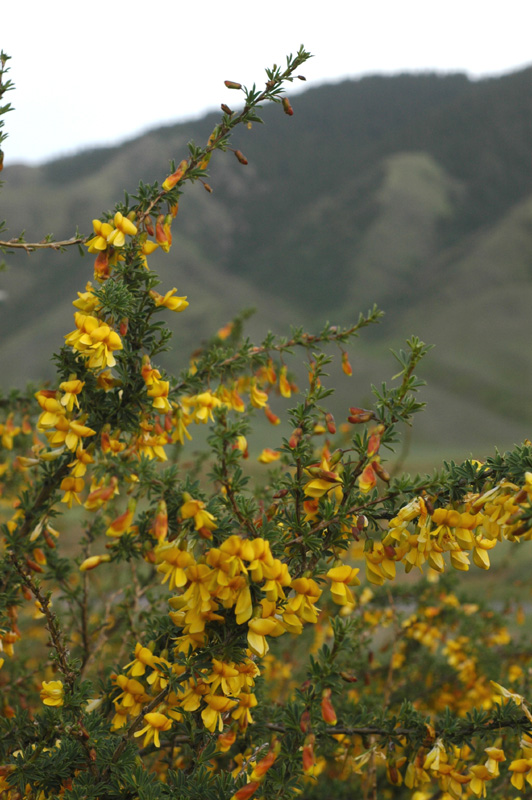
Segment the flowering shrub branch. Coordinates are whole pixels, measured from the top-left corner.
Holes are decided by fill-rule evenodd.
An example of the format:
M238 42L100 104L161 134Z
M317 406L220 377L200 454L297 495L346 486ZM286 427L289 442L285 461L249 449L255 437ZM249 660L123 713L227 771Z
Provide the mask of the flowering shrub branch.
M243 316L221 328L178 376L167 374L155 361L169 346L170 332L160 314L186 312L188 298L163 288L148 262L154 250L171 251L173 226L186 182L200 181L209 192L207 168L215 150L228 150L235 125L260 121L256 113L264 102L278 102L288 117L295 113L283 89L309 57L302 47L283 69L274 65L261 92L227 80L227 88L245 95L241 113L222 104L223 117L203 147L190 143L188 153L161 183L139 185L138 193L93 222L93 236L48 245L84 244L94 259L93 277L74 299L74 325L57 357L57 383L30 396L15 391L0 399L0 489L3 545L0 566L0 623L2 710L0 718L0 798L36 800L204 798L319 797L333 790L342 796L431 798L512 797L532 783L532 719L529 707L531 644L525 639L518 648L504 620L480 600L471 601L453 587L452 571L489 570L490 552L504 540L521 549L532 537L532 445L479 462L447 463L431 477L392 473L385 460L423 405L417 394L423 383L415 374L429 347L413 336L396 356L400 369L390 383L373 388L372 408L350 407L338 426L329 408L329 344L338 345L345 376L353 375L347 350L362 329L379 321L376 307L344 329L328 324L316 335L297 328L286 338L269 334L258 346L242 338ZM304 353L309 385L299 390L290 366L294 354ZM208 429L206 453L190 461L190 442L197 429ZM252 468L258 416L272 433ZM400 565L407 576L416 568L420 581L397 577ZM276 432L285 415L284 437ZM242 166L246 155L232 150Z

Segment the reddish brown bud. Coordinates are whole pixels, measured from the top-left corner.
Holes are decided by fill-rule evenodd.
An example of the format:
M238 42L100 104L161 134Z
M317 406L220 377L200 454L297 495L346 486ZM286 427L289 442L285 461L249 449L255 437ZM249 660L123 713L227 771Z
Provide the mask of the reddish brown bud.
M374 415L372 411L370 411L360 408L354 407L350 407L350 416L348 417L348 421L354 424L363 423L373 419Z
M390 479L391 479L389 474L385 468L378 462L374 461L372 464L374 470L378 477L385 482L389 483Z
M423 499L428 513L432 516L434 513L434 506L432 502L428 497L424 497Z
M325 689L322 696L321 705L321 711L323 720L327 723L334 726L337 724L337 716L333 706L330 699L331 693L331 689Z
M226 104L222 103L221 106L221 110L226 114L230 116L234 113L233 112Z
M241 84L237 82L227 80L225 81L224 82L225 86L230 89L238 90L242 88Z
M43 534L43 538L45 539L46 543L51 549L55 549L56 545L49 533L46 529L44 529Z
M333 415L331 413L327 413L325 417L326 426L329 433L332 435L336 434L336 427Z
M285 497L288 493L288 489L282 489L274 494L273 497L275 499L279 499Z
M348 683L353 683L358 682L358 678L346 672L342 671L340 675L343 680Z
M26 563L30 570L40 573L44 572L43 571L42 567L37 563L31 559L27 557L26 558Z
M286 96L282 100L282 104L285 114L292 116L294 112L289 100Z
M153 236L155 235L155 231L152 218L148 215L145 219L144 223L145 225L146 231L148 235Z
M248 800L256 791L260 785L260 781L251 781L245 785L234 794L234 800Z
M213 193L213 190L211 186L207 183L203 183L204 189L209 193Z
M302 428L298 427L293 432L289 440L289 447L293 450L297 446L301 439L303 432Z
M310 730L311 724L310 717L310 713L308 709L303 712L301 716L299 725L302 732L306 733Z
M128 318L123 318L120 323L119 331L121 336L126 336L128 330L128 326L129 322Z
M235 150L237 151L234 151L235 156L239 162L243 165L247 165L248 161L246 157L244 156L240 150Z

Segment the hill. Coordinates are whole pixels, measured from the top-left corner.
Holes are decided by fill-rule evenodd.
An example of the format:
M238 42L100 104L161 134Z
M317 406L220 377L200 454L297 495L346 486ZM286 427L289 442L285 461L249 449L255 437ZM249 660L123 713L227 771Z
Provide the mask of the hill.
M337 409L363 401L368 380L378 380L395 370L386 351L414 333L436 345L423 370L431 385L425 394L430 406L415 435L418 446L482 450L496 443L503 448L531 433L530 395L532 366L530 306L532 299L532 68L508 76L474 82L461 75L406 75L368 78L310 89L296 98L294 116L288 120L277 108L264 108L265 125L238 132L235 142L250 160L245 168L229 155L212 160L212 197L198 185L187 191L180 208L171 255L153 261L166 284L189 296L190 309L176 320L177 338L168 366L183 365L192 346L244 307L255 306L260 310L249 323L250 335L257 336L271 328L279 332L296 322L317 327L326 320L347 322L376 301L386 312L384 324L364 336L354 355L357 379L341 385ZM90 220L143 180L166 176L169 158L181 158L188 140L204 141L218 118L215 113L195 122L164 127L115 147L94 149L36 167L8 165L0 201L0 217L7 218L12 236L25 227L28 240L52 231L57 238L70 236L77 225L88 234ZM0 325L2 386L52 376L49 354L61 346L63 334L73 328L69 302L91 275L91 261L69 253L8 256L9 271L0 274Z

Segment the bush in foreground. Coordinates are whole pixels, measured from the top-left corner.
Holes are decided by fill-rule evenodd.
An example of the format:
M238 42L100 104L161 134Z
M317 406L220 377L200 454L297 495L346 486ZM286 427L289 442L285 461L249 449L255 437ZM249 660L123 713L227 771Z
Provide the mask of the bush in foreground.
M155 359L170 343L164 315L187 311L187 298L160 286L147 261L156 248L169 253L179 199L188 181L206 183L209 160L216 150L229 150L234 126L257 121L261 103L278 102L289 117L293 112L283 88L309 56L302 48L282 69L274 65L261 92L227 80L228 89L245 93L242 112L222 105L223 116L205 146L189 145L189 152L160 184L140 185L137 194L94 222L92 236L29 244L21 237L0 243L4 251L82 245L94 256L94 276L75 298L74 327L57 357L57 383L34 394L13 392L0 399L0 494L3 542L0 572L0 621L2 709L0 720L0 798L42 800L198 798L202 800L335 796L436 798L515 797L532 785L532 718L525 698L530 688L530 639L517 640L493 610L454 591L451 572L490 568L490 551L504 539L518 549L532 538L532 449L529 443L481 463L446 464L432 476L389 475L386 464L405 426L421 408L415 371L428 348L414 336L397 356L399 371L390 384L375 388L372 408L350 407L339 427L328 409L330 346L337 346L344 373L351 375L348 348L361 329L379 320L375 308L345 329L329 325L316 334L297 329L284 339L270 334L258 346L243 338L243 319L230 322L196 351L188 369L176 376L163 373ZM248 452L258 414L271 425L271 444L250 468ZM298 354L306 360L309 383L298 391L289 366ZM200 428L208 428L207 451L191 459L190 438ZM279 437L279 397L295 399L287 414L290 435ZM7 57L2 55L2 94L12 86L5 79ZM409 577L395 580L398 564ZM243 166L245 154L232 152Z

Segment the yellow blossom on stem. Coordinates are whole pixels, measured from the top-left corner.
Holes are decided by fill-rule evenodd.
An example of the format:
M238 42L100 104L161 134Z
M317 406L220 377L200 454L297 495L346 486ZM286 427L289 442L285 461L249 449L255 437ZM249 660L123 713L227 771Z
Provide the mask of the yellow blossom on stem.
M170 590L184 586L187 582L186 568L195 563L192 555L187 551L181 549L174 544L166 543L156 548L156 555L157 571L164 574L163 583L168 580Z
M292 393L290 384L287 378L287 367L283 365L281 368L279 376L279 389L282 396L286 398L290 398Z
M268 448L264 448L260 454L257 459L260 463L269 464L280 459L282 454L278 451Z
M184 503L180 509L180 514L183 519L194 518L195 529L198 530L205 528L212 531L216 529L216 519L210 512L206 511L206 504L202 501L193 499L188 492L183 492Z
M116 212L113 221L114 227L108 235L107 238L107 243L115 247L122 247L125 243L125 236L127 235L134 236L137 232L137 228L128 218L123 216L120 212Z
M74 375L69 381L63 382L60 385L60 389L65 393L60 401L63 406L65 406L67 412L72 412L74 405L79 409L79 403L78 396L86 383L76 379Z
M60 489L65 492L65 493L61 501L71 508L73 502L81 503L79 496L85 485L84 478L67 476L61 481Z
M341 565L332 568L327 572L326 577L332 581L331 588L331 594L335 603L343 606L349 603L354 604L354 599L353 595L349 587L351 585L360 585L360 581L357 577L360 570L357 568L352 568L348 565Z
M92 222L94 231L96 235L86 243L89 253L96 253L105 250L108 246L108 238L113 230L113 226L106 222L102 222L96 218Z
M206 729L212 732L216 730L222 731L223 727L223 722L222 715L231 710L237 705L237 701L221 695L210 694L206 694L203 699L207 706L202 712L201 716Z
M154 290L150 290L150 295L155 303L156 307L165 307L173 311L180 312L185 310L189 304L185 295L182 297L174 296L178 289L174 288L169 291L163 296Z
M520 792L525 786L525 780L532 788L532 758L520 758L511 762L508 768L511 773L512 771L511 784Z
M139 737L145 734L143 745L145 748L152 740L156 747L160 747L160 742L159 733L167 731L172 727L172 720L161 713L157 712L151 712L144 715L145 727L134 733L134 737Z
M266 406L268 399L268 394L257 387L256 381L253 381L250 388L250 400L253 407L258 408L263 408Z
M42 702L46 705L56 707L61 707L64 703L64 689L62 681L56 680L50 681L43 681L40 695Z

